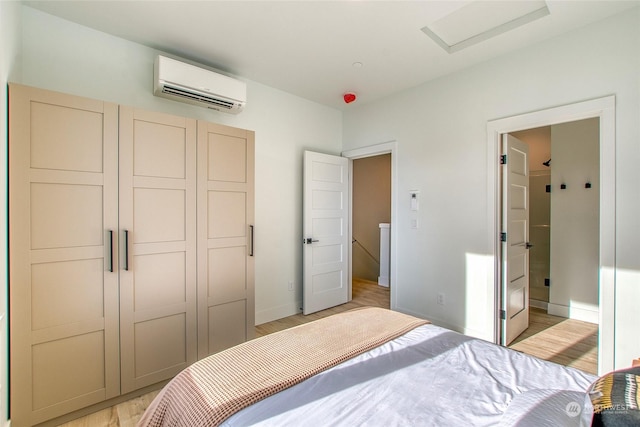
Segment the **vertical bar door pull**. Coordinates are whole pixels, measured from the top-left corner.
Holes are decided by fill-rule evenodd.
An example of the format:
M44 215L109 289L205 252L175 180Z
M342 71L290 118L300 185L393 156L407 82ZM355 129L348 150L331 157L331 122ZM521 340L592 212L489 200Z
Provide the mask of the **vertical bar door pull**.
M250 241L249 256L254 256L254 225L250 225L249 227L250 231Z
M112 272L114 271L113 244L113 230L108 230L109 236L109 271Z
M128 230L124 230L124 269L125 271L129 271L129 234Z

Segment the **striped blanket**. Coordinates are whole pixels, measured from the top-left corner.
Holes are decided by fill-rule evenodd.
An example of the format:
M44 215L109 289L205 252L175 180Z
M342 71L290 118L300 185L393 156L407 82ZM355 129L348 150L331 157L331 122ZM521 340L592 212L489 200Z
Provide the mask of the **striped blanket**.
M159 393L138 423L139 427L171 426L175 427L216 426L235 413L260 400L294 385L316 374L400 336L416 327L430 322L393 311L370 307L346 312L252 340L208 357L195 363L180 373Z

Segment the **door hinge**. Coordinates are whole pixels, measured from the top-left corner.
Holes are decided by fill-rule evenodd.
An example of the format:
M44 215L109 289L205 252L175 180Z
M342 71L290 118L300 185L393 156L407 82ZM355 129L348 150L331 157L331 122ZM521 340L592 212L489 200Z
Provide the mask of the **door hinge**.
M508 155L504 154L500 156L500 164L503 165L507 164L507 156Z
M500 310L500 319L502 320L506 320L506 311L504 310Z
M507 233L505 232L501 232L500 234L500 238L501 242L507 242Z

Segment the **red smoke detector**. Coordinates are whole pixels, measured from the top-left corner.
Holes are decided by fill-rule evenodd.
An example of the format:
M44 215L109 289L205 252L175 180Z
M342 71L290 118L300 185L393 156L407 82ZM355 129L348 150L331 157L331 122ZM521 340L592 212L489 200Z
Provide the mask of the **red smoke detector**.
M345 103L349 104L350 103L355 101L356 99L356 94L351 92L348 92L343 95L343 96Z

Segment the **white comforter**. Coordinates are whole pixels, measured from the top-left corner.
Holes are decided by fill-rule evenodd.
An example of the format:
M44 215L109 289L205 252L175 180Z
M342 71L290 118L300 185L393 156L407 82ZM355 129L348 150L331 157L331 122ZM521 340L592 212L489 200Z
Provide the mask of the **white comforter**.
M588 422L591 416L589 405L585 405L586 390L595 377L578 370L543 361L481 340L475 339L432 325L424 325L396 339L263 400L237 413L225 421L225 426L436 426L488 426L501 425L536 426L577 426Z

